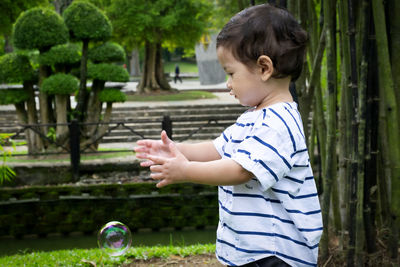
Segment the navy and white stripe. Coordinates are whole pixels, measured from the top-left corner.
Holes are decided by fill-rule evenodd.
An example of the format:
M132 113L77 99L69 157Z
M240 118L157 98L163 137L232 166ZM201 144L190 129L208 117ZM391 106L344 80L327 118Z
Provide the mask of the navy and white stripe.
M217 233L217 257L224 264L235 266L245 264L263 258L274 255L293 266L317 266L318 246L322 231L322 220L318 196L311 168L300 116L295 103L279 103L261 110L251 110L246 112L239 117L236 123L226 129L213 143L223 158L230 158L238 163L244 168L254 174L254 178L245 184L233 186L219 186L219 206L220 220Z

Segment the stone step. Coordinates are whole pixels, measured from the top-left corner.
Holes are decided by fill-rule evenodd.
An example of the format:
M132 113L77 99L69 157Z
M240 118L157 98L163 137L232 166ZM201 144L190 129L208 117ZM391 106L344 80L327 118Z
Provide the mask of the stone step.
M151 139L158 139L162 128L162 121L164 116L169 115L172 123L173 140L210 140L219 136L224 129L234 123L239 115L246 109L238 104L229 104L227 105L181 105L150 107L114 107L110 127L112 130L101 139L100 143L116 143L135 142L140 139L144 138ZM15 133L22 129L18 125L17 117L15 111L9 110L2 110L0 113L0 132ZM18 141L22 141L26 138L24 132L20 132L13 140Z

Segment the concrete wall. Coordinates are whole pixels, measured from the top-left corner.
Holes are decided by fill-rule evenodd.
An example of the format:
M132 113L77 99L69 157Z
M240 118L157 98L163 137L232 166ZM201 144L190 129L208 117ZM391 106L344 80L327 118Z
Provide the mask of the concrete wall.
M226 74L220 65L217 58L216 49L216 35L212 35L207 48L202 44L197 44L195 48L196 58L199 74L200 83L203 85L216 84L220 83L225 82L226 78Z

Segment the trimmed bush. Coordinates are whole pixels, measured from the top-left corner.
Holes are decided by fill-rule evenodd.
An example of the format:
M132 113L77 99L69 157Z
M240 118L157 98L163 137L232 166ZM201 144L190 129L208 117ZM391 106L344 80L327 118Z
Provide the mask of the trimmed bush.
M54 66L52 65L61 64L74 64L80 62L81 58L81 48L79 45L71 43L67 43L69 44L63 44L55 46L54 46L48 51L44 53L40 54L39 59L40 64Z
M20 83L24 81L30 81L35 79L35 73L28 57L28 56L15 53L10 53L4 55L0 57L0 83Z
M124 61L126 56L124 50L119 44L110 42L107 42L99 46L95 47L90 50L89 51L89 59L95 63L106 62L115 62Z
M73 76L72 75L59 73L51 76L45 79L40 89L41 90L51 95L52 94L61 94L68 95L74 93L79 87L79 81Z
M101 10L92 4L88 2L74 1L63 13L64 20L66 24L70 31L71 37L72 39L83 40L106 40L111 37L112 31L112 27L111 23Z
M121 82L125 82L129 81L129 74L126 69L121 66L116 65L107 63L102 63L98 64L92 64L88 65L88 77L95 79L104 81Z
M102 102L125 102L126 100L126 96L124 93L117 89L105 89L101 91L99 95L99 100Z
M14 104L26 101L29 99L29 95L27 91L23 89L0 89L0 105L5 105Z
M13 28L13 42L15 47L21 49L39 49L40 51L44 51L54 45L66 43L69 37L67 28L61 16L54 11L48 9L38 8L34 8L20 14Z

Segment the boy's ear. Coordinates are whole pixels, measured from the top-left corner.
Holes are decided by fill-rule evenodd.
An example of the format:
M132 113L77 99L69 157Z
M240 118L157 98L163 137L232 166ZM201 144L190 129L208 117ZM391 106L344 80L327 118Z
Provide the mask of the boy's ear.
M273 63L270 57L269 57L265 55L262 55L258 58L257 63L258 67L260 68L261 74L261 78L263 81L267 81L272 75L274 71Z

